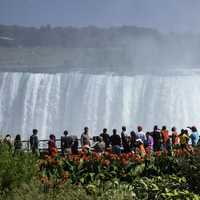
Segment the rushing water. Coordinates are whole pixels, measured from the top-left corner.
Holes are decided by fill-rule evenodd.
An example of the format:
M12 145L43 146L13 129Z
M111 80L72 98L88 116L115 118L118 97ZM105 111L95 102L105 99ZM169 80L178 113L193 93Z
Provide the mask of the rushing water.
M109 74L101 75L88 74L75 72L55 74L43 74L2 72L0 75L0 131L6 133L21 133L25 139L30 135L33 128L38 128L41 138L47 138L48 133L54 133L58 136L62 135L62 130L67 129L75 134L80 135L84 126L89 126L92 135L97 135L103 127L107 127L110 132L112 128L119 128L124 124L130 129L135 129L137 125L142 125L146 128L152 129L154 124L171 126L175 124L178 128L194 124L198 126L200 122L200 75L194 73L192 74L182 75L177 74L173 76L154 75L146 74L142 75L122 76L113 75Z

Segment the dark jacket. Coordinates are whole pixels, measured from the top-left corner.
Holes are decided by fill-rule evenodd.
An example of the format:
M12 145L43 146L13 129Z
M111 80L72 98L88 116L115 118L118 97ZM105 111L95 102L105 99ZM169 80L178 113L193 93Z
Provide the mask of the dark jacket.
M37 135L34 135L30 136L30 141L31 149L38 149L39 143L38 136Z
M121 140L120 136L116 134L117 135L112 135L111 138L111 145L114 146L116 145L121 146Z

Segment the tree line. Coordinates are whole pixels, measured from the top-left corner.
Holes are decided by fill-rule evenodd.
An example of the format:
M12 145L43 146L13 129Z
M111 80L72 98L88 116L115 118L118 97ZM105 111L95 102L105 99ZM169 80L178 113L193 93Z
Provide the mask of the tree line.
M27 47L42 46L58 46L70 48L74 48L75 47L80 48L84 48L113 47L126 45L129 40L138 39L142 37L150 37L155 40L161 39L161 34L156 30L149 28L141 28L133 26L126 26L106 28L100 28L93 26L84 27L80 28L70 27L52 27L49 25L41 26L40 28L34 27L27 27L12 25L0 25L0 46L23 46ZM11 39L11 40L4 38L6 37Z
M81 52L85 52L84 56L94 57L98 57L99 53L104 54L112 60L119 58L123 60L126 58L125 65L133 65L138 67L146 65L150 66L173 65L200 65L200 58L199 54L200 50L200 34L184 33L162 33L154 29L131 26L126 26L105 28L101 28L93 26L83 27L79 28L75 27L52 27L49 25L38 27L27 27L12 25L0 25L0 47L47 47L76 48L80 48ZM86 51L81 49L96 49L104 51L102 52L98 52L98 55L94 55ZM81 56L77 53L76 57L78 58Z

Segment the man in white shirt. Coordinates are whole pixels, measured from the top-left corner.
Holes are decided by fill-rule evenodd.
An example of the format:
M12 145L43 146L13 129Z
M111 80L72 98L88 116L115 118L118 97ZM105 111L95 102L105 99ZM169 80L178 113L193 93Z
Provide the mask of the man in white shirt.
M136 140L139 139L141 139L143 142L144 144L146 140L146 136L144 132L143 133L143 128L140 126L137 127L138 131L136 134Z

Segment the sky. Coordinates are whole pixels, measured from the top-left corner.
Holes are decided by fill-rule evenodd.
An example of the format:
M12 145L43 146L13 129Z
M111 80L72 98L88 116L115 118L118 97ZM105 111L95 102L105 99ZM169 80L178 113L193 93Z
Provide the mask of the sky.
M131 25L143 27L150 27L155 28L163 32L189 32L200 33L200 0L0 0L0 24L34 26L40 27L38 26L49 24L53 26L71 26L80 27L92 25L103 27L127 25Z

